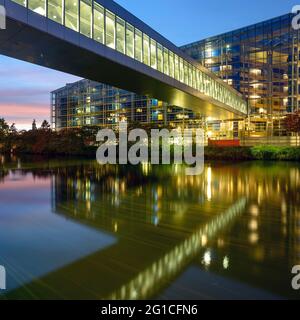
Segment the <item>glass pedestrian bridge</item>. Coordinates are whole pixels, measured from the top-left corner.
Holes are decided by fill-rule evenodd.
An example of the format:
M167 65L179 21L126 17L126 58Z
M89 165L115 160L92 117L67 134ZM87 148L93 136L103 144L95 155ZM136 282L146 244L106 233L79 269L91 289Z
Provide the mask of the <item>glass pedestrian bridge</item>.
M184 108L189 108L204 115L210 115L223 118L247 115L247 103L239 93L201 65L188 56L173 44L113 1L103 0L0 0L6 6L8 19L7 30L0 31L0 40L8 34L12 43L0 41L0 53L41 65L119 87L134 92L151 96Z

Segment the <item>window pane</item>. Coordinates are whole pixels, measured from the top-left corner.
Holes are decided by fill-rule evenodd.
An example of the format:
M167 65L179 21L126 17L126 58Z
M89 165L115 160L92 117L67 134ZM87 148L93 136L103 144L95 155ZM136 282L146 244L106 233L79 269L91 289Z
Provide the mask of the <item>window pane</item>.
M179 58L176 54L175 56L175 60L174 58L175 62L175 72L174 70L175 75L175 79L178 80L179 80L179 76L180 72L179 67Z
M169 52L169 71L170 77L174 78L174 53L170 51Z
M159 44L157 44L157 67L158 71L163 72L163 49L161 45Z
M94 1L94 39L99 42L103 44L104 44L104 8Z
M134 27L131 25L127 23L126 24L126 54L131 57L134 58Z
M141 62L143 61L142 58L142 32L140 30L136 29L135 30L135 59Z
M164 65L164 73L168 75L169 75L169 60L168 49L164 48L163 49Z
M62 16L63 18L63 0L48 0L48 18L49 18L54 21L60 23L61 25L63 21Z
M188 71L188 66L187 62L184 61L184 82L187 86L189 82Z
M200 90L200 72L197 68L196 73L196 89L199 90Z
M117 50L122 53L125 54L125 21L118 17L117 18Z
M152 39L151 40L151 67L155 69L157 69L157 63L156 48L156 41Z
M143 60L144 64L149 65L150 65L150 41L149 37L145 34L143 34Z
M91 0L81 0L80 3L80 33L88 37L91 37L92 35L92 11Z
M26 0L11 0L14 2L25 7L26 7L27 3Z
M196 70L193 66L193 88L196 89L197 88L196 79Z
M192 88L193 69L191 65L189 64L188 65L189 80L189 84L188 82L189 86L191 86Z
M46 14L46 1L44 0L29 0L28 4L28 8L33 11L41 15L45 16Z
M180 82L184 83L184 67L183 60L184 59L180 58Z
M106 20L105 18L106 26L106 45L111 48L114 49L115 49L115 15L109 11L107 9L106 12Z
M78 0L65 0L65 26L76 31L78 31Z

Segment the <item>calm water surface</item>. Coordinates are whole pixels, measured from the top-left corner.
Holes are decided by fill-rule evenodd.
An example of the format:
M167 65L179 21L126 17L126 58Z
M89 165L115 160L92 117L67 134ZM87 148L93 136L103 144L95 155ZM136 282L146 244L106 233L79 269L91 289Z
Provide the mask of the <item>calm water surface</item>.
M152 166L146 163L138 167L114 166L100 166L95 161L83 160L34 160L6 159L2 157L0 167L0 264L6 268L8 289L0 291L0 298L9 299L68 299L72 298L79 299L191 299L241 298L250 299L273 298L300 298L300 292L291 289L292 267L300 262L300 166L296 163L206 163L205 170L201 176L186 176L182 166Z

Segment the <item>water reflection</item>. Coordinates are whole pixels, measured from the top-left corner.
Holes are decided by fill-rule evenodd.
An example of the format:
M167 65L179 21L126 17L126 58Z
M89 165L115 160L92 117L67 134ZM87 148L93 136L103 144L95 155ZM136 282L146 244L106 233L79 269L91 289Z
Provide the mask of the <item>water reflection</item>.
M188 271L191 266L204 270L208 274L216 274L231 281L236 281L279 296L297 298L299 294L290 288L292 265L300 264L300 201L299 197L300 177L300 167L292 163L262 163L258 162L235 164L209 163L202 176L186 176L183 166L152 166L146 163L138 167L114 166L100 166L96 162L79 160L31 162L18 160L6 162L3 158L0 179L0 202L3 192L17 175L32 175L32 186L41 179L48 181L51 192L51 212L75 223L103 232L108 232L118 240L113 244L67 265L8 293L7 297L28 297L28 292L33 292L41 298L86 298L135 299L159 297L171 284L176 283L178 276ZM245 290L244 297L255 298L252 293ZM202 297L199 287L199 292L194 292L192 298ZM186 292L182 299L191 297ZM5 213L0 209L0 215L5 217Z

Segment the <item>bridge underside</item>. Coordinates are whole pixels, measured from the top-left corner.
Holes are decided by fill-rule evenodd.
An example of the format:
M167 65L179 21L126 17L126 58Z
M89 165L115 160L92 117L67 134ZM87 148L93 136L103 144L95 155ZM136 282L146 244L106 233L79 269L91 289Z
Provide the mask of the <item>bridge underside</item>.
M0 54L35 64L114 86L143 95L147 95L180 107L191 109L196 113L220 119L243 118L245 115L206 96L202 96L196 89L192 94L178 88L178 81L174 87L169 78L162 74L158 80L156 71L116 51L106 47L73 31L49 21L43 25L42 19L36 27L24 22L7 17L6 30L0 30Z

